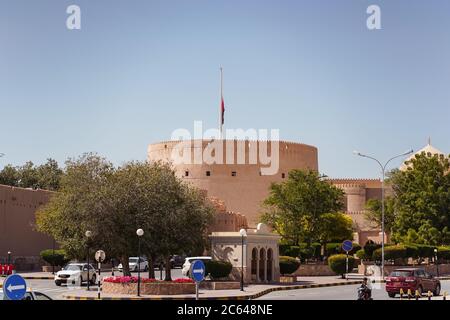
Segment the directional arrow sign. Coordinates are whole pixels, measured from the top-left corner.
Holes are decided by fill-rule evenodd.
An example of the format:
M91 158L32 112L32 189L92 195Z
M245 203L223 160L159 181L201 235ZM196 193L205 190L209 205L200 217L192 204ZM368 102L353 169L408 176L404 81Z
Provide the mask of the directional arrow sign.
M192 277L196 282L200 282L204 280L205 272L205 267L204 263L200 260L197 260L193 262L191 266L191 273Z
M13 300L21 300L24 296L26 292L26 283L24 279L20 276L15 274L16 275L11 275L6 278L3 284L3 290L4 294L8 299Z
M10 284L7 288L7 290L11 292L17 290L22 290L26 289L26 286L24 285L16 285L14 286Z

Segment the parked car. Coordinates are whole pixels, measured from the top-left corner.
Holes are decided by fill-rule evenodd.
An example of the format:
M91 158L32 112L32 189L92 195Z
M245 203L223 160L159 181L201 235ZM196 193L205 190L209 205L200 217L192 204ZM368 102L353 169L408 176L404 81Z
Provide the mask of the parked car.
M419 268L404 268L393 270L390 275L386 279L386 290L390 298L394 298L396 294L400 293L401 288L405 294L409 291L407 290L410 289L413 295L417 289L420 295L429 291L430 291L436 296L440 295L441 285L439 279L434 278L432 275Z
M46 295L38 291L34 291L28 290L25 294L22 300L53 300L53 299ZM0 291L0 300L4 300L8 299L4 296L4 293Z
M59 286L64 283L74 284L78 284L81 286L83 282L89 281L91 285L96 283L96 272L94 268L91 264L83 263L69 263L61 270L56 273L54 279L56 285ZM88 278L88 267L89 269L89 280Z
M129 267L130 271L138 271L138 257L129 257ZM141 256L139 265L140 267L140 271L148 271L149 266L148 265L148 260L145 258L147 257L142 257ZM121 262L118 266L118 270L121 271L123 271L123 266Z
M182 268L185 261L185 257L184 259L183 257L178 255L174 255L170 260L171 266L172 269L177 268Z
M213 260L211 259L213 258L206 256L202 256L198 257L189 257L185 258L185 261L182 267L182 275L185 276L190 277L189 273L191 265L192 262L196 260L200 260L204 262Z

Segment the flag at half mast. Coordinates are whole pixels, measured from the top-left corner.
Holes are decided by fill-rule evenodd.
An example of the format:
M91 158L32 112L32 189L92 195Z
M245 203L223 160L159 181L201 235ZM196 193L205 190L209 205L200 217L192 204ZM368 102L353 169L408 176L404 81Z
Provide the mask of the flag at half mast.
M223 70L221 66L220 70L221 78L221 93L220 112L220 135L221 139L223 137L222 132L223 134L224 117L225 111L225 107L223 93Z

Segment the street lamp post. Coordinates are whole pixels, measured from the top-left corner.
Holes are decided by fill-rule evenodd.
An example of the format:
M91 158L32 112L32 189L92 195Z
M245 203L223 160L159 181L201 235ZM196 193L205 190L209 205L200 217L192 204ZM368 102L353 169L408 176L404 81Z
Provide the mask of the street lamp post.
M8 263L6 264L10 265L11 263L11 251L8 251L7 254L8 254L8 258L7 259Z
M141 249L141 245L140 243L142 235L143 237L144 232L142 229L138 229L136 232L136 233L138 237L138 278L137 295L139 298L140 294L140 281L141 283L140 276L140 267Z
M241 239L241 272L240 287L240 291L244 291L244 237L248 236L247 235L247 233L245 229L241 229L240 231Z
M52 253L53 257L52 260L52 273L54 276L55 272L55 265L54 261L55 257L55 241L53 238L52 247Z
M434 250L435 256L436 272L436 276L439 277L439 272L438 257L438 251L436 247Z
M90 262L89 258L90 254L90 249L89 245L90 243L90 239L92 235L92 232L88 230L88 231L85 232L85 236L87 237L87 243L86 241L87 249L87 291L91 290L90 289L90 277L89 273L90 269ZM83 283L80 283L80 287L82 284Z
M357 151L354 151L354 154L359 155L357 156L368 158L373 160L377 162L380 166L382 173L382 179L381 181L382 185L381 189L382 193L381 198L382 196L382 216L381 220L382 246L382 251L381 264L382 262L381 271L381 275L383 280L384 278L384 258L385 254L384 250L385 244L385 195L384 184L386 168L389 162L397 158L408 155L414 152L413 151L412 149L399 155L395 156L391 158L383 165L380 161L375 158L361 153Z

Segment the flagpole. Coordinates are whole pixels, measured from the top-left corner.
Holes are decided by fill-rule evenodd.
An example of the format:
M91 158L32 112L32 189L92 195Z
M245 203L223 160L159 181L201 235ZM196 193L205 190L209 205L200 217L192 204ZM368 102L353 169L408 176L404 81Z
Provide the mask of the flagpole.
M219 126L220 138L222 141L223 137L223 121L222 116L223 118L222 111L223 92L223 69L224 68L220 67L220 94L221 96L219 118Z

